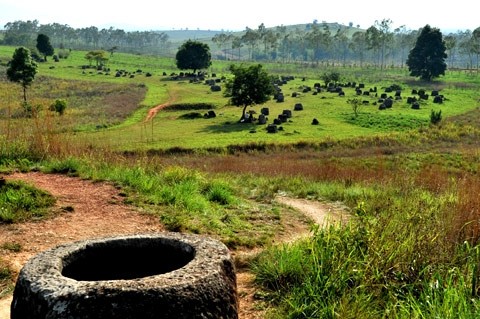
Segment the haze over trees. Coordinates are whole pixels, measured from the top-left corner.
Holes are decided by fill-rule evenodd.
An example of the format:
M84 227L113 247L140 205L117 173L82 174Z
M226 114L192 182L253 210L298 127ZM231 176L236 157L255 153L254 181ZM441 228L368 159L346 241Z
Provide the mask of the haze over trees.
M370 67L381 68L404 67L409 52L414 47L421 30L411 30L404 26L392 29L393 21L389 19L383 19L375 22L372 26L362 29L352 23L347 26L334 23L319 22L315 20L311 23L288 26L267 27L262 23L256 28L247 28L243 31L238 32L190 30L128 32L124 30L115 28L99 29L94 26L76 29L57 23L40 25L37 20L8 22L0 33L1 44L34 47L36 38L40 33L49 36L53 48L66 49L99 50L142 53L157 54L174 57L180 44L187 39L198 39L200 34L203 43L209 45L212 58L233 61L243 61L298 62L314 64ZM448 58L446 62L449 68L480 68L480 28L473 30L461 30L444 36Z
M65 48L86 50L103 49L107 50L116 46L124 52L148 52L163 53L172 44L168 42L168 37L164 32L146 31L127 31L111 27L107 29L99 29L93 26L82 28L73 28L68 25L56 23L46 24L39 24L38 20L19 21L19 20L5 24L3 34L3 40L1 44L17 46L34 47L38 34L43 34L49 37L53 47L58 48Z

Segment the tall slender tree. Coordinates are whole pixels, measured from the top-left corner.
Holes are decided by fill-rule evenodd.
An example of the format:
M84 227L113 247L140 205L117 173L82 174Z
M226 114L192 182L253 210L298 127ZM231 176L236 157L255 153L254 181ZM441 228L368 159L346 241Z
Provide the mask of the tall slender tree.
M447 66L445 61L447 57L445 43L442 34L438 28L432 28L427 24L422 30L418 37L414 48L410 52L406 62L409 68L410 74L412 76L418 76L423 80L430 81L434 78L445 74Z
M24 103L27 104L27 99L26 90L28 86L32 83L37 72L37 65L31 57L30 50L24 47L19 47L14 52L12 60L9 61L7 65L7 76L10 81L22 84L23 91Z

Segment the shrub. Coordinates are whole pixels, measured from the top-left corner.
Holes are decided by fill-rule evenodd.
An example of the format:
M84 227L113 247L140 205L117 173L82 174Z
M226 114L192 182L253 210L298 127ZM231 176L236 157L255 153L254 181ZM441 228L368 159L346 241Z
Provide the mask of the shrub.
M56 112L60 115L63 115L67 106L67 102L65 100L61 99L57 99L54 103L51 104L49 110L52 111Z
M436 125L440 123L442 119L442 117L441 110L437 111L437 112L433 110L431 111L430 120L431 124Z
M30 218L42 217L48 213L47 209L55 204L55 198L45 192L28 185L21 182L8 182L0 188L0 223L11 223L26 220Z
M32 118L36 118L39 113L41 110L42 109L40 105L32 105L31 103L27 102L23 102L22 104L22 108L21 112L13 115L13 117L17 117L22 118L20 117Z
M63 59L67 59L69 56L70 52L67 50L63 50L63 49L58 51L58 58Z
M179 117L181 119L196 119L203 118L203 115L201 113L197 112L192 112L184 114Z
M235 203L235 197L232 192L229 186L222 182L214 182L207 186L206 191L206 196L209 201L218 203L222 205L227 205Z

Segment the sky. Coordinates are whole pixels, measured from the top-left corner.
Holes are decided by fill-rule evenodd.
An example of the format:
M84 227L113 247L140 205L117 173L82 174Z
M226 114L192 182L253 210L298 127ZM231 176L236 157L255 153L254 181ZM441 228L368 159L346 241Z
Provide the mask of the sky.
M365 29L384 19L390 19L392 30L403 25L409 30L415 30L428 24L445 32L455 32L461 30L473 30L480 26L476 5L473 0L465 0L447 1L445 5L438 1L424 0L383 1L377 0L305 0L297 1L249 0L230 1L226 0L139 0L120 1L108 0L82 0L78 1L60 0L0 0L0 29L4 29L5 23L17 21L38 20L39 24L60 23L76 28L95 26L100 29L111 27L127 31L174 30L208 30L241 31L247 27L255 29L262 23L267 27L310 23L314 21L331 23L335 22L347 25L351 23Z

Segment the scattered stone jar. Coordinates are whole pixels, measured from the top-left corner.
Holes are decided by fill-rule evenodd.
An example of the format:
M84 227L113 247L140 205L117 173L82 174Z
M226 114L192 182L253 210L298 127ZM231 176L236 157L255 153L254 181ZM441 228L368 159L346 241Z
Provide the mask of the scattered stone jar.
M61 319L100 318L104 319L197 318L238 318L238 305L235 270L231 256L225 245L211 238L195 235L175 233L161 233L153 235L139 235L88 240L62 245L38 254L28 261L21 271L16 284L11 309L11 319Z

